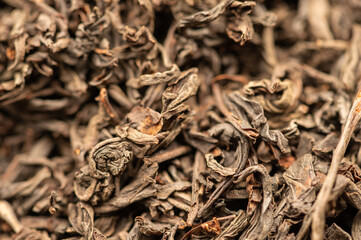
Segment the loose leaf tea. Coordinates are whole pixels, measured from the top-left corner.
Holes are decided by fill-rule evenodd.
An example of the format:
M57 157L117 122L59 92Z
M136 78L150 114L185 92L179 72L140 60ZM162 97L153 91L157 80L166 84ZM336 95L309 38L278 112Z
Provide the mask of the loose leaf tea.
M123 240L252 239L286 240L361 239L361 4L354 0L275 1L213 0L98 0L94 1L72 0L5 0L0 3L0 206L0 239L32 240L37 239L102 239Z

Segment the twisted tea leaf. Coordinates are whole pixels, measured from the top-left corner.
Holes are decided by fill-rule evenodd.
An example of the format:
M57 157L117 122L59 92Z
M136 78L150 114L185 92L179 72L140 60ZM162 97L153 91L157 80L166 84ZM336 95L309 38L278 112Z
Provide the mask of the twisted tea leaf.
M234 91L227 95L230 101L234 108L242 110L246 114L254 129L258 131L263 140L272 144L277 145L281 152L285 154L290 152L290 149L288 141L282 133L278 130L270 130L270 129L266 116L265 118L264 110L261 105L257 102L248 99L242 96L238 91Z
M75 173L74 190L76 196L82 201L89 201L93 195L94 194L97 183L96 179L92 178L89 171L89 166L86 166L81 169Z
M237 171L237 169L236 168L226 167L223 166L219 163L218 163L213 154L206 154L205 156L207 164L207 166L213 170L215 172L223 176L233 176Z
M91 151L89 155L89 163L91 174L95 177L105 176L109 176L109 173L114 176L121 174L127 167L128 163L133 159L133 154L131 145L120 138L111 138L113 139L108 139L97 144Z
M283 81L278 83L273 95L279 94L280 96L276 98L275 97L271 98L272 96L268 90L267 87L271 85L271 81L267 79L265 79L258 81L253 81L249 83L244 87L244 91L249 95L248 98L257 102L262 106L264 110L271 113L280 114L286 112L290 108L295 105L295 103L299 97L297 92L298 90L296 85L292 81L287 79Z
M149 219L141 217L142 216L138 216L135 218L135 222L138 223L138 226L141 233L148 236L157 235L161 235L171 227L171 225L169 224L158 224L152 223Z
M139 88L141 87L165 83L172 81L178 78L180 74L180 70L178 66L174 63L171 68L171 69L168 70L163 72L159 72L152 74L145 74L141 76L137 79L131 79L126 83L129 85L135 88Z
M213 8L207 11L204 11L198 12L190 16L186 17L180 21L179 26L179 28L196 26L201 24L208 23L214 20L224 13L227 7L231 5L234 1L232 0L227 0L223 1Z
M76 203L78 204L74 204L70 203L68 206L68 210L69 214L68 219L71 224L76 232L84 236L88 240L92 239L94 228L94 211L92 207L84 203L80 202Z

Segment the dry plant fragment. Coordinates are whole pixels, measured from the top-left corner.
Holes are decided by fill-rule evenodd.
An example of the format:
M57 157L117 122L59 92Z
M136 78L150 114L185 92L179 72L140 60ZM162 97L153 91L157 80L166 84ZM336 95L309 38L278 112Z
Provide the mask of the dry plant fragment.
M199 234L203 234L209 237L214 237L218 236L221 232L221 227L219 221L221 221L235 218L237 216L233 215L229 215L231 216L221 217L219 218L215 217L211 220L201 224L193 228L183 236L181 240L185 240L189 238L192 234L199 235Z

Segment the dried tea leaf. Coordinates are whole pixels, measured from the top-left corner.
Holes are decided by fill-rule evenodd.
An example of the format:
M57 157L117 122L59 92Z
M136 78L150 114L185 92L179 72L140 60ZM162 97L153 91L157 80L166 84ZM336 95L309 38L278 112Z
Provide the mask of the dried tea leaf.
M152 74L146 74L141 76L137 79L131 79L128 83L129 86L131 84L132 87L139 88L146 86L154 85L159 84L165 83L173 81L179 77L180 75L180 71L178 66L174 64L173 64L171 69L167 71L163 72L159 72Z
M337 225L334 223L326 230L325 235L326 238L331 240L335 239L340 239L351 240L352 238L348 233L343 230Z
M183 191L188 188L191 187L191 183L186 181L176 181L178 182L171 183L164 185L158 187L157 192L158 190L157 197L159 199L161 199L166 200L173 192L178 191Z
M1 202L0 200L0 218L10 225L14 232L18 233L23 227L21 223L19 222L11 205L7 202L2 200Z
M223 176L233 176L237 171L237 169L233 168L225 167L218 163L217 161L212 154L206 154L205 156L207 164L207 166L213 170L215 172Z
M298 101L299 93L297 86L292 81L287 79L282 81L278 83L276 88L272 94L268 90L271 85L271 80L264 79L264 80L250 82L244 87L244 91L245 91L249 98L261 104L264 110L271 113L280 114L291 110L291 108L295 106L296 101ZM268 95L274 94L281 95L276 98Z
M76 232L85 237L85 239L92 239L93 235L94 227L94 212L92 207L84 203L80 202L76 203L78 204L69 204L68 207L69 217L69 221L73 227Z
M171 84L164 92L162 97L163 105L162 115L168 114L176 109L186 100L190 97L196 94L197 91L200 84L200 80L197 75L197 69L193 68L185 72L179 77L177 81Z
M246 228L249 223L248 222L248 218L247 218L245 213L241 210L238 214L235 219L232 220L227 228L224 229L216 239L218 240L222 239L226 240L227 239L233 239L242 231Z
M126 169L129 162L133 159L133 155L131 145L120 138L112 138L99 143L90 151L89 155L89 159L90 173L94 176L108 176L110 172L110 174L114 176L122 173Z
M136 177L131 183L124 187L122 189L110 202L111 205L121 208L125 207L129 205L134 202L156 195L157 191L154 178L158 170L158 163L153 163L150 165L143 165L140 169Z
M193 15L184 18L180 21L179 26L180 28L184 27L188 27L197 26L201 24L208 23L214 20L224 13L227 7L231 6L231 4L235 1L231 0L224 0L221 2L213 8L211 10L198 12Z
M301 195L308 191L317 181L317 176L314 168L315 160L313 156L308 153L295 161L287 170L283 175L285 181L290 187L292 193L291 195L294 199L298 199ZM310 197L316 197L311 195Z
M234 92L228 95L229 98L236 107L242 109L246 115L250 118L252 126L258 131L263 140L272 144L277 145L282 153L286 153L291 152L288 145L288 141L279 130L270 130L267 122L267 118L264 115L264 111L260 104L254 101L242 97L238 92Z
M353 239L358 239L361 235L361 221L360 223L361 217L361 212L359 211L356 215L353 220L352 226L351 233Z
M139 229L141 233L148 236L161 235L167 230L170 229L170 225L168 224L152 223L149 219L139 216L138 215L135 219L135 221L138 225Z

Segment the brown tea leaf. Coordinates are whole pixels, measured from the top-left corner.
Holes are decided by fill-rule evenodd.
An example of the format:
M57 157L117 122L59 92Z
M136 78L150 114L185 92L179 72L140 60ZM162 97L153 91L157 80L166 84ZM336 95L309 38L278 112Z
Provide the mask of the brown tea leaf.
M80 202L75 205L76 204L70 204L68 205L69 217L69 221L73 227L76 232L85 237L85 239L92 239L93 235L94 227L94 213L93 208L88 205Z

